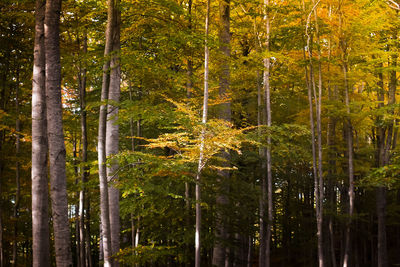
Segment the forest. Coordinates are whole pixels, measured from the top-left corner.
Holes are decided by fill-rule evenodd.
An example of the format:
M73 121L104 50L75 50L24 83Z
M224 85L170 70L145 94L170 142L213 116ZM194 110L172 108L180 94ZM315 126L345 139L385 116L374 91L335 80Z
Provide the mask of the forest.
M400 266L400 149L396 142L399 136L400 106L398 59L400 47L400 0L0 0L0 267L12 266L143 267L186 266L248 267L301 266L335 267Z

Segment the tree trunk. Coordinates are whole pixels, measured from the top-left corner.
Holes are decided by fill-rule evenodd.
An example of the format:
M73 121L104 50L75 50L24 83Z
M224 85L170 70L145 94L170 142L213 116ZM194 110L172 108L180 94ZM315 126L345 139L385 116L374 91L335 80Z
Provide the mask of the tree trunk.
M319 2L315 3L313 0L313 8L309 14L307 19L306 30L308 52L309 60L310 76L308 84L308 96L310 111L310 120L311 128L312 146L313 164L314 186L314 192L316 212L317 230L318 266L323 267L324 265L323 247L322 236L322 201L321 196L323 196L323 192L319 192L322 187L322 166L320 157L322 158L322 152L320 156L320 133L321 128L320 123L320 111L319 107L320 101L317 97L313 63L312 60L313 59L312 48L313 43L312 40L312 34L309 33L309 26L311 15L314 11L316 7ZM314 124L313 111L312 90L316 104L317 125L318 147L318 170L317 167L317 159L315 143L315 131ZM319 93L321 93L322 87L321 71L319 71Z
M220 63L221 73L219 79L219 97L224 103L219 105L218 118L230 122L231 120L231 114L230 101L228 98L227 94L229 90L230 76L230 35L230 0L221 0L219 3L219 18L220 23L219 28L219 35L221 59L222 59ZM227 249L226 243L228 238L228 233L226 227L226 219L221 210L228 205L229 200L226 195L227 191L228 191L227 184L230 174L227 170L218 171L217 185L218 185L216 200L215 233L215 240L212 263L216 266L225 266L229 265ZM224 168L229 166L230 154L226 151L221 151L221 156L225 161L222 163Z
M259 202L259 217L260 222L259 235L260 235L259 242L260 242L259 247L259 266L265 266L265 255L266 251L265 249L266 245L265 226L266 228L265 219L265 210L267 195L267 188L266 161L265 157L266 153L266 149L260 146L259 151L259 155L261 163L261 179L260 184L261 190L261 194ZM257 96L257 100L258 110L257 117L259 130L258 134L261 139L261 130L260 126L265 124L265 113L263 107L262 95L260 81L260 76L257 72L257 90L258 88Z
M33 267L41 267L50 266L50 249L48 191L47 164L47 151L48 147L47 134L46 107L45 76L45 64L44 33L45 0L36 0L35 25L34 54L34 62L32 88L32 168L31 172L32 180L32 231Z
M271 237L272 232L273 216L272 186L271 155L271 140L270 133L268 133L267 141L266 156L267 178L267 206L268 216L266 229L265 262L265 266L268 267L270 266ZM263 59L264 68L264 72L263 77L265 110L266 124L269 131L271 127L271 113L270 90L270 75L271 61L269 56ZM270 20L269 7L270 3L269 0L264 0L265 15L264 18L266 31L266 35L265 48L268 53L270 50Z
M102 105L100 106L99 117L98 142L98 159L100 191L100 201L101 223L101 242L102 252L104 259L104 266L107 267L112 266L111 232L110 223L109 200L106 161L106 139L107 117L107 104L109 92L109 86L110 58L113 46L113 33L115 21L115 0L108 0L108 12L106 32L106 39L104 55L105 61L103 67L103 75L101 97Z
M87 135L87 126L86 97L86 78L87 71L86 66L86 62L83 63L84 67L80 66L79 75L80 101L81 121L81 143L82 147L81 154L81 163L83 166L81 169L81 189L79 193L79 211L80 245L80 261L82 267L88 266L88 257L91 257L86 252L86 247L90 246L90 242L86 242L88 234L86 227L85 220L86 222L85 209L87 213L88 211L86 196L86 184L88 176L87 157L87 150L88 146ZM83 52L86 57L87 54L87 34L86 29L84 33L83 48Z
M18 252L17 240L18 230L19 205L20 203L20 164L19 160L20 152L20 136L21 126L19 114L20 113L19 102L19 71L17 71L16 84L16 95L15 99L16 103L16 117L17 115L16 124L16 159L17 157L16 166L16 188L14 208L13 216L14 216L13 242L13 255L12 260L13 266L17 266L18 264L17 260Z
M196 201L195 207L196 211L195 236L195 267L201 267L201 172L205 164L204 159L205 132L206 122L207 124L208 106L208 87L209 65L209 55L208 42L209 26L210 4L210 0L207 0L207 8L205 22L205 50L204 73L204 88L203 107L203 111L202 120L203 128L201 134L201 141L200 146L198 167L196 177L195 195Z
M112 32L112 52L110 66L110 80L108 94L108 99L111 103L108 103L106 134L106 157L114 157L119 151L119 126L117 122L118 120L118 107L112 103L119 103L120 93L120 81L121 77L120 72L119 56L120 44L120 19L119 0L116 0L114 10L114 22ZM120 244L120 227L119 204L119 190L113 185L118 179L116 173L119 167L117 161L113 159L111 166L107 167L107 173L109 202L111 241L111 251L113 255L119 252ZM113 266L119 266L118 262L114 260Z
M50 183L52 206L52 215L54 231L56 262L57 266L72 266L72 260L68 211L65 162L66 154L64 139L62 116L61 89L61 70L60 57L59 34L59 24L61 8L61 0L47 0L46 4L45 19L45 46L46 68L46 97L47 119L47 128L49 149L50 171Z
M323 183L322 154L322 140L321 117L322 95L322 77L321 54L320 44L319 27L317 12L317 9L314 7L315 27L318 46L317 53L318 51L318 95L316 95L314 90L314 96L316 103L317 136L318 158L318 198L315 200L318 201L317 223L317 227L319 235L318 242L319 267L324 266L325 258L324 260L323 245L323 211L324 189ZM312 4L316 5L314 0Z

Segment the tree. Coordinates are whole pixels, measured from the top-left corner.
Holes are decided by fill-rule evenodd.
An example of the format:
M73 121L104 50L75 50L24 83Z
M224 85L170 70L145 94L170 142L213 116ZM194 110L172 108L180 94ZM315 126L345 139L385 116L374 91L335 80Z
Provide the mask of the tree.
M45 15L45 1L36 0L35 25L34 65L33 71L32 90L32 225L33 247L33 266L50 266L50 250L49 221L47 166L47 149L48 151L47 134L45 71L44 23Z
M118 74L118 69L113 71L111 68L111 58L114 45L114 37L119 35L116 33L117 7L117 1L109 0L108 3L107 22L106 33L106 40L104 53L103 78L102 82L101 99L102 103L100 107L99 120L98 147L98 161L99 169L100 191L101 224L102 244L104 256L104 266L113 266L113 260L111 259L112 253L112 241L110 215L110 205L108 188L106 159L107 151L106 143L107 145L107 101L109 100L110 86L111 82L110 73ZM113 77L113 82L118 84L117 89L114 84L113 91L115 87L118 91L119 83L119 77ZM114 94L119 92L112 91L113 95ZM116 63L114 58L113 64Z
M118 106L120 95L120 82L121 78L119 61L120 45L120 6L119 0L114 3L114 7L112 35L112 52L107 56L111 56L110 65L108 97L109 103L107 107L106 144L106 156L109 158L115 156L119 151L119 137L118 114ZM107 181L109 185L108 191L109 199L111 242L112 255L118 253L120 248L120 229L119 202L119 191L114 184L118 181L118 177L117 173L118 169L118 163L114 160L112 160L111 166L107 168ZM117 261L114 266L118 266Z
M62 114L61 91L61 71L60 56L59 33L59 24L61 8L61 0L47 0L46 5L44 25L46 68L46 101L47 129L49 149L50 177L50 189L52 204L52 214L55 242L56 260L57 266L72 266L72 259L70 243L70 234L68 214L65 161L66 153L64 141Z

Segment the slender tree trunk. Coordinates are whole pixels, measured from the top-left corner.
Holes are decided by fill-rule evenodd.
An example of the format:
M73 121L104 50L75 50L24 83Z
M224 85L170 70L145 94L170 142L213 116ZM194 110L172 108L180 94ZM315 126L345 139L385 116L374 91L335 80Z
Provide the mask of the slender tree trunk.
M76 192L76 195L74 192L74 197L78 198L78 201L76 205L75 203L75 216L74 220L75 228L75 254L76 266L78 267L82 267L80 251L80 245L81 247L80 240L80 222L79 215L80 205L79 196L79 192ZM73 148L73 162L74 170L75 184L77 185L79 182L78 176L79 176L78 162L77 153L77 138L76 133L72 133L72 138L71 136Z
M259 217L260 222L259 235L260 235L259 242L260 242L259 247L259 266L265 266L266 240L265 229L266 225L265 220L267 192L267 188L266 161L265 154L266 156L266 149L260 146L259 151L259 155L261 163L261 179L260 184L261 190L261 194L259 202ZM265 124L265 113L263 107L263 102L260 81L260 75L261 74L257 73L257 90L258 88L257 97L258 112L257 117L259 130L258 134L261 139L261 130L260 126Z
M219 105L218 116L221 119L230 122L231 120L231 109L227 94L229 90L230 76L230 14L230 0L221 0L219 3L219 33L221 60L220 64L221 72L219 79L219 96L224 103ZM217 182L218 186L218 190L216 198L216 202L217 212L216 210L215 240L212 263L216 266L225 266L229 265L228 253L226 244L228 237L228 233L226 227L226 219L221 210L228 205L228 199L226 195L228 189L226 185L230 175L229 171L223 170L218 172L218 177ZM221 157L226 161L222 163L224 167L229 167L230 154L226 151L221 151Z
M118 107L114 103L119 103L120 93L120 81L121 77L120 72L119 56L120 44L120 19L119 0L115 0L114 17L114 23L112 33L112 52L110 66L110 81L108 95L108 100L112 102L108 104L106 135L106 157L114 157L119 151L119 126L117 122L118 120ZM109 201L111 240L111 251L113 255L119 252L120 244L120 227L119 204L119 190L113 185L118 179L116 173L119 167L116 160L113 160L110 167L107 167L107 173ZM118 262L114 260L113 266L119 266Z
M88 176L87 157L87 150L88 146L87 135L87 128L86 95L86 78L87 71L86 66L86 62L84 62L84 67L80 66L79 75L80 101L81 121L81 144L82 148L81 155L81 163L84 165L81 169L81 189L79 193L79 211L80 245L80 260L82 266L88 266L88 262L87 257L91 257L86 252L86 246L90 246L90 242L87 242L87 237L88 233L86 227L85 220L86 222L85 209L87 213L88 211L86 204L87 204L86 197L86 184ZM83 52L86 57L87 54L87 33L85 29L84 33L83 48Z
M268 133L267 142L266 156L267 178L267 206L268 216L266 230L266 238L265 255L266 257L265 262L265 266L268 267L270 266L271 239L272 230L271 232L273 221L273 205L272 196L273 192L272 189L271 152L271 140L270 133ZM263 78L264 92L265 110L266 124L269 131L271 127L271 112L270 89L270 75L271 61L269 55L263 59L264 69ZM270 50L270 20L269 7L270 3L269 0L264 0L264 4L265 12L264 18L266 31L266 35L265 48L268 53Z
M59 24L61 8L61 0L47 0L46 4L45 19L45 46L46 68L46 97L47 119L47 128L49 148L51 196L52 204L52 215L54 231L56 262L57 266L72 266L72 260L68 211L65 162L66 154L64 139L62 116L61 89L61 70L60 57L59 34Z
M245 266L249 267L252 267L253 249L253 240L252 236L249 236L248 239L248 243L247 260L247 265Z
M328 201L331 212L328 212L328 224L329 240L329 244L328 244L331 262L331 267L335 267L337 266L335 250L334 222L333 222L336 211L336 193L334 187L336 183L335 179L336 171L336 151L335 147L336 139L336 118L333 116L329 116L328 119L327 131L328 161L328 174L327 197ZM330 101L337 100L337 86L335 85L333 92L331 86L331 82L328 78L327 84L328 92L328 100ZM328 61L327 72L330 73L330 62L332 54L332 45L331 47L332 40L330 35L328 42ZM329 11L328 16L330 21L332 21L332 5L329 5Z
M191 204L190 197L191 187L189 182L185 182L185 213L186 211L185 219L185 223L186 231L189 231L192 226L191 221ZM193 52L189 50L189 57L187 63L187 71L186 94L188 99L192 98L193 84L193 65L192 56ZM188 27L191 34L192 32L192 8L193 0L188 0ZM185 266L189 267L191 263L189 260L189 256L191 253L191 246L189 242L186 246L186 252L187 258Z
M201 172L205 164L204 154L205 136L206 127L208 111L208 87L209 65L209 53L208 42L209 26L210 4L210 0L207 0L207 7L205 23L205 50L204 73L204 87L203 108L203 112L202 119L203 129L201 133L201 139L199 157L198 167L196 177L195 195L196 201L195 207L196 211L195 236L195 267L201 267Z
M16 188L14 208L13 216L14 216L13 242L13 256L12 258L13 266L17 266L18 264L17 260L18 252L17 240L18 230L18 224L20 197L20 164L19 160L20 152L20 136L21 126L19 114L20 113L19 102L19 71L17 71L16 84L16 95L15 99L16 103L16 112L17 116L16 123L16 159L17 157L16 166Z
M313 7L307 18L306 32L307 40L308 53L309 59L310 76L308 84L308 96L310 111L310 123L311 127L312 147L313 163L314 185L314 192L316 211L317 230L318 254L318 266L323 267L324 265L323 247L322 236L322 201L321 196L323 196L323 192L319 192L323 189L322 180L322 165L321 161L322 159L318 159L318 170L317 167L317 157L315 143L315 130L313 114L313 110L312 91L314 92L314 97L316 104L317 124L318 146L318 155L322 158L322 152L320 156L320 142L321 144L320 135L320 111L319 107L320 101L317 97L315 80L314 73L312 47L312 33L309 33L309 26L311 15L315 10L316 7L319 2L315 3L313 0ZM320 70L319 72L319 92L322 93L322 80L320 76Z
M318 198L315 200L319 202L317 206L320 209L317 213L317 226L319 234L318 245L319 265L320 267L324 266L325 258L324 260L323 245L323 211L324 189L323 181L322 154L322 139L321 118L322 96L322 73L321 54L320 41L319 30L319 26L317 12L317 8L314 8L315 28L318 46L317 53L318 51L318 95L314 96L316 103L317 136L318 158ZM312 4L316 5L314 0Z
M48 193L47 162L47 153L48 147L47 132L46 109L45 74L44 26L45 6L45 0L36 0L35 23L34 58L34 62L32 88L32 168L31 172L32 180L32 231L33 267L41 267L50 266L50 247Z

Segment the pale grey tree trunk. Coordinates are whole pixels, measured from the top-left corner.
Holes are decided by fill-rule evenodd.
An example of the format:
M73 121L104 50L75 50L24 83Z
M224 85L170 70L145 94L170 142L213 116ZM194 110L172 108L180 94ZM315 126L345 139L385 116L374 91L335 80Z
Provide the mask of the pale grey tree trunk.
M220 45L219 49L221 54L221 60L219 65L221 69L221 73L219 79L219 96L223 103L219 105L218 118L230 122L231 120L231 109L228 94L230 83L230 41L231 37L230 28L230 0L220 0L219 5L219 37ZM230 177L230 173L227 169L226 170L218 171L216 204L215 227L215 242L213 250L213 255L212 264L216 266L228 266L229 264L228 250L226 244L228 240L228 233L226 227L226 219L222 213L221 210L228 205L229 201L226 195L228 192L227 181ZM223 163L223 167L229 167L230 155L228 151L221 151L221 156L225 161Z
M72 258L70 240L70 230L69 225L65 166L66 154L64 139L62 116L61 89L61 70L60 57L59 34L59 24L61 8L61 0L47 0L46 4L45 19L45 46L46 68L46 99L47 121L47 128L49 149L50 171L50 185L52 205L52 215L54 231L56 262L56 266L72 266Z
M104 259L104 266L107 267L112 266L111 230L110 223L109 200L106 160L106 139L107 117L107 104L109 91L110 77L110 58L113 47L113 33L115 22L115 12L116 4L114 0L107 0L108 7L105 48L104 55L103 75L101 97L102 105L100 106L99 117L98 142L98 162L99 172L100 194L101 230L101 253Z
M79 213L80 245L79 251L81 266L88 266L89 264L88 258L91 254L87 255L87 251L86 247L91 245L87 241L88 234L85 222L86 222L86 218L85 209L87 213L88 211L86 196L86 186L88 175L88 167L86 166L87 160L87 150L88 146L87 137L87 126L86 97L86 84L87 76L86 78L87 71L86 66L86 62L83 63L84 66L80 65L79 75L80 107L81 115L80 113L81 122L81 163L84 165L81 169L81 188L79 194ZM86 57L87 53L87 34L86 29L84 33L83 48L83 53Z
M121 77L120 72L119 56L120 46L120 19L119 0L115 0L114 17L113 16L114 22L112 33L112 47L110 67L110 78L108 94L108 101L109 99L107 116L106 137L106 157L111 158L119 152L119 126L117 122L118 120L118 106L114 103L118 104L120 96L120 81ZM120 244L120 226L119 203L119 190L113 185L117 182L118 178L116 173L119 167L117 162L114 159L111 164L107 169L107 173L109 201L109 208L111 239L111 251L113 255L119 252ZM113 266L119 266L118 262L114 260Z
M205 129L207 121L208 109L208 87L209 65L209 53L208 42L209 26L210 4L210 0L207 0L207 8L205 22L205 50L204 73L204 85L203 108L202 123L204 128L201 133L201 139L198 166L196 177L195 195L196 201L195 208L196 212L195 233L195 267L201 267L201 172L203 168L205 163L204 156L205 134Z
M36 0L35 17L34 61L32 87L32 167L31 171L32 185L32 245L33 267L43 267L50 266L50 245L48 194L47 159L48 142L47 137L46 100L45 81L45 61L44 34L45 0Z
M267 181L266 179L267 191L267 222L265 232L265 259L264 266L269 267L270 265L271 243L271 239L273 219L272 179L272 172L271 168L272 164L271 159L271 138L270 133L268 133L267 140L267 147L265 151L266 161ZM272 121L271 112L270 89L270 78L271 60L269 56L268 56L263 59L264 70L263 75L263 87L265 112L266 124L269 132L270 130ZM270 50L270 39L271 21L269 12L270 2L269 0L264 0L264 7L265 11L264 18L265 28L266 32L265 49L268 53Z
M317 231L319 232L318 245L319 265L320 267L324 266L325 258L324 260L323 245L323 207L324 193L322 159L322 138L321 119L322 97L322 72L320 40L319 27L317 11L317 8L314 8L315 26L315 30L317 39L317 43L318 65L318 94L316 94L314 89L314 96L316 103L316 110L317 132L318 161L318 196L315 200L319 202L317 206L319 209L317 213ZM313 5L317 5L314 0Z

